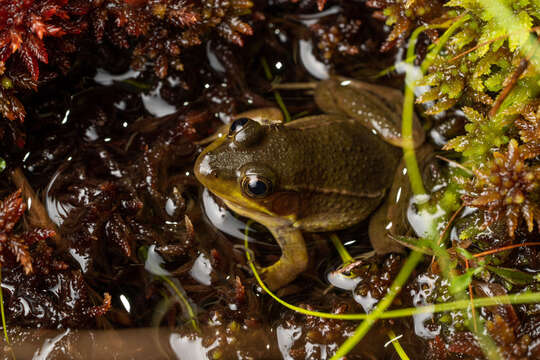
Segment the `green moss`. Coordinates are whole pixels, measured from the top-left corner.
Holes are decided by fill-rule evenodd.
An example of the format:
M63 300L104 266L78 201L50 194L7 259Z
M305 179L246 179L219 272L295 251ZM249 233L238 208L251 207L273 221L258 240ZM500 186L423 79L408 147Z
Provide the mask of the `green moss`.
M446 43L444 50L438 53L420 84L429 86L429 90L418 98L416 102L428 104L427 115L435 115L453 107L463 108L469 121L466 127L467 134L453 139L446 147L462 153L465 161L474 168L479 167L489 158L492 152L509 141L507 134L518 114L517 104L522 106L537 100L539 92L538 85L540 78L536 67L530 66L523 73L500 106L496 102L524 57L531 58L531 53L527 53L530 34L535 26L540 26L540 9L535 1L526 0L514 1L507 0L494 2L487 6L485 1L469 0L452 0L445 4L449 14L455 10L455 19L465 13L469 15L468 19L461 27ZM512 16L503 21L491 7L507 9ZM489 111L493 106L499 106L496 115L487 116Z

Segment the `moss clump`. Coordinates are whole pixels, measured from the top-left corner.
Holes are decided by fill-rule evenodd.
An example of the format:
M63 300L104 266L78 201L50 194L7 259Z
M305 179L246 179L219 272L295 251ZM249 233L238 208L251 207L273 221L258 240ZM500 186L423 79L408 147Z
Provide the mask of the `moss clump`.
M159 78L165 78L170 69L183 71L182 55L185 49L201 44L209 36L214 33L220 38L239 46L243 46L243 36L253 34L252 28L242 17L250 13L253 3L249 0L203 0L198 2L165 0L108 0L88 1L66 0L8 0L2 2L0 13L0 115L10 121L17 120L23 121L26 115L23 104L19 99L21 93L28 90L37 91L38 86L54 77L59 73L66 74L71 67L73 55L89 43L111 42L114 46L129 50L133 67L139 69L151 65ZM46 73L39 67L48 64Z
M539 128L538 110L540 89L540 70L535 32L540 24L540 10L532 0L518 1L451 0L445 4L446 13L440 17L455 20L466 19L455 33L451 35L433 59L424 76L417 84L425 86L425 91L415 100L419 104L424 104L426 116L443 116L446 110L461 109L468 121L465 126L465 133L449 140L443 148L461 153L461 164L474 172L474 177L461 180L464 205L480 208L485 213L486 225L505 218L511 238L520 223L530 232L534 231L533 219L538 217L537 203L540 180L538 173L540 146L538 142ZM427 26L437 25L437 20L433 19Z

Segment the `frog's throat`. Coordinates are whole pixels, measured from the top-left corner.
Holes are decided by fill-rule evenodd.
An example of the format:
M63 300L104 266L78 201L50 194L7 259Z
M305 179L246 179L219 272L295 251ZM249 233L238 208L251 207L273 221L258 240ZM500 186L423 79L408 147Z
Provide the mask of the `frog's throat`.
M296 220L294 216L280 217L280 216L263 213L256 210L239 205L228 200L222 198L227 207L240 215L251 219L262 224L270 230L281 228L294 227L295 221Z

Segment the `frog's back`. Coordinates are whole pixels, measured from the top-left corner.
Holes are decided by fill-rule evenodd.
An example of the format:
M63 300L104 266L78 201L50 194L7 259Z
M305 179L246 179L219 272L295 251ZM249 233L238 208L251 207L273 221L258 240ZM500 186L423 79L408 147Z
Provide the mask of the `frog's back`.
M382 140L370 130L360 125L355 120L333 115L321 115L314 117L308 117L289 123L282 128L284 136L279 138L291 147L286 153L288 166L284 167L280 176L282 189L299 193L300 203L297 225L308 231L336 230L347 227L364 219L376 208L384 196L386 191L390 187L399 157L399 150Z

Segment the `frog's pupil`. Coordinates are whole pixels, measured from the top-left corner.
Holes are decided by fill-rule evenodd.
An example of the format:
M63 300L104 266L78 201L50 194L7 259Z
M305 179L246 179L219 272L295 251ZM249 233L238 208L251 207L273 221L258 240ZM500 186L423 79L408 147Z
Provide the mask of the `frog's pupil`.
M249 191L253 194L258 196L263 195L266 193L268 188L266 184L262 181L255 178L251 178L253 179L250 179L248 185Z
M248 118L240 118L238 119L237 119L231 124L229 133L231 134L237 131L245 125L249 120Z

